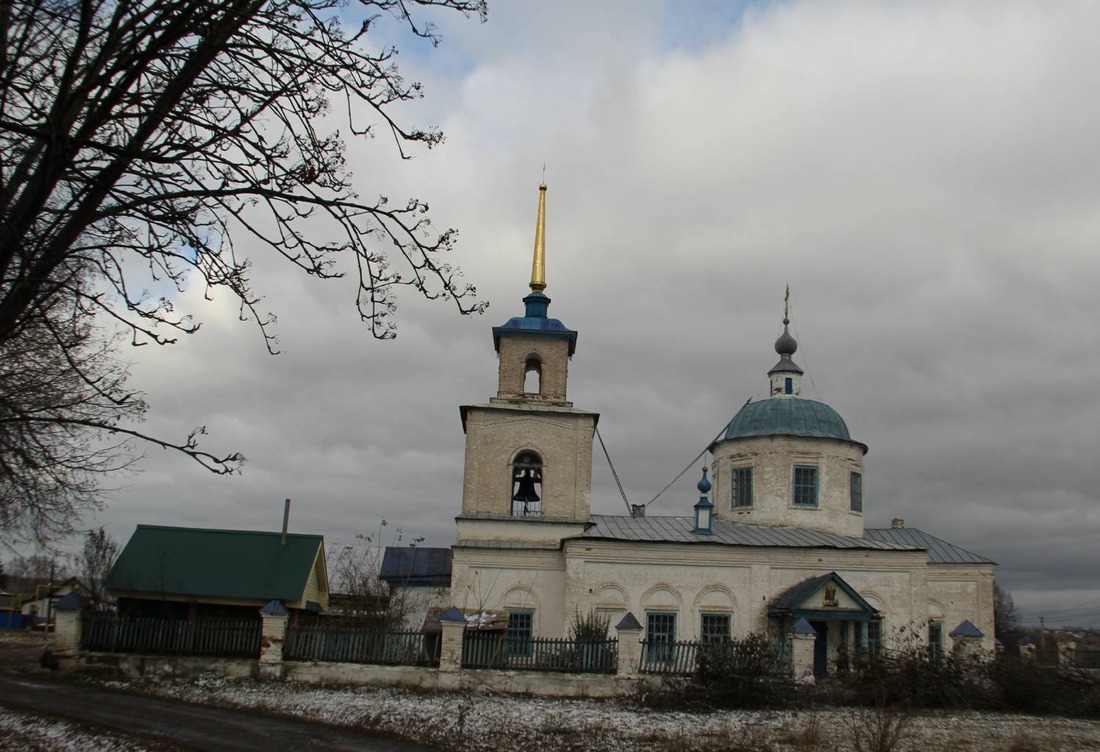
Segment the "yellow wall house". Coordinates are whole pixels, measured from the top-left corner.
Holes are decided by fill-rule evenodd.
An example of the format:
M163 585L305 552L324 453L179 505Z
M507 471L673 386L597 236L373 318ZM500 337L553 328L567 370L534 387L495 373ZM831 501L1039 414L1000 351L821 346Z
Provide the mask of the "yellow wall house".
M252 531L219 530L139 525L119 557L105 583L109 593L118 599L120 614L185 616L189 618L214 616L255 615L268 601L279 600L294 615L326 612L330 603L323 536Z
M510 613L510 634L556 637L566 634L574 615L597 611L615 625L630 613L643 628L646 641L720 640L762 632L780 639L812 629L815 636L814 673L823 674L852 651L877 649L879 645L920 640L934 652L961 646L993 650L993 562L896 520L890 529L864 529L864 516L874 499L864 497L865 444L853 439L843 418L829 406L801 396L802 370L793 359L798 346L784 317L782 334L773 346L780 359L765 375L769 398L744 405L713 443L696 499L684 499L679 516L591 514L592 453L598 414L576 408L566 394L568 369L578 334L548 315L545 266L545 186L541 186L532 279L523 314L492 330L499 363L498 392L486 402L460 408L466 439L464 486L453 558L451 598L463 610L504 609ZM772 358L761 346L761 373Z

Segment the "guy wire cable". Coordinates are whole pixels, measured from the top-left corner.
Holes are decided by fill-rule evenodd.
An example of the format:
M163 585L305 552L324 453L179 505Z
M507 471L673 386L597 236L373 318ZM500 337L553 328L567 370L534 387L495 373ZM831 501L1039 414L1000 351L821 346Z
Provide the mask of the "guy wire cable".
M595 432L607 460L614 479L618 487L619 491L626 506L628 514L632 513L631 507L627 498L625 491L607 450L603 439L597 427Z
M725 431L729 423L725 423L711 442L709 442L703 450L690 462L685 466L683 470L647 503L647 508L651 505L685 474L709 449L722 435ZM746 401L742 409L752 401L751 395Z

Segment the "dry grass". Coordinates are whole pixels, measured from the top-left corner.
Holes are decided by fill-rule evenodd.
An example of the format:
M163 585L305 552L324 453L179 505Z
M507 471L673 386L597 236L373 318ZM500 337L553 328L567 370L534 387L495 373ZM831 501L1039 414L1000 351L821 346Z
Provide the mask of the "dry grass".
M871 708L857 710L852 714L848 731L850 748L856 752L895 752L901 748L901 744L913 719L912 712L902 706L881 704Z

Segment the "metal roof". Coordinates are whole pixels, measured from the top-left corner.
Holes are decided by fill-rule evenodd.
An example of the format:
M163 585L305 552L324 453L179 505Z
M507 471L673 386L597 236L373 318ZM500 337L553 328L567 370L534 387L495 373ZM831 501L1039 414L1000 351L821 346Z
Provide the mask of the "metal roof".
M845 422L835 410L821 402L795 397L776 397L746 404L731 420L727 426L722 439L732 439L762 436L785 435L803 437L828 438L857 443L852 440Z
M504 336L531 336L566 340L568 344L568 353L571 357L575 352L577 332L569 329L561 321L547 316L550 299L540 292L532 292L523 299L525 306L525 315L509 319L503 326L493 327L494 346L498 353L500 349L500 338Z
M909 545L927 549L930 563L972 563L995 564L992 560L976 554L915 528L904 527L901 528L866 529L864 535L869 539L884 542Z
M174 595L252 600L293 602L301 600L316 561L323 567L323 537L318 535L287 534L284 546L279 532L219 530L138 525L105 581L105 586L113 591L150 593L151 597Z
M384 553L379 578L392 584L418 586L450 585L452 570L452 550L448 548L410 547L387 547Z
M721 519L714 519L711 534L694 533L694 521L692 517L671 517L659 516L639 517L608 515L592 515L594 525L578 537L585 539L712 544L735 546L891 550L915 550L922 547L852 536L843 536L809 528L764 526L740 524Z

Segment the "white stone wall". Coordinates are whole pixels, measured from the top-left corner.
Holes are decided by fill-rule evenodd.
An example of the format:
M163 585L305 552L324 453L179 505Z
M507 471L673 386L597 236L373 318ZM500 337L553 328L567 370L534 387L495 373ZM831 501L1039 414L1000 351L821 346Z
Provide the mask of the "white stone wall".
M587 526L587 521L567 521L542 518L506 517L502 516L488 517L469 517L461 516L456 518L458 545L475 545L486 542L506 542L514 544L525 544L558 547L562 539L580 534Z
M557 549L480 548L457 546L454 550L451 596L454 605L464 610L483 609L525 609L534 611L534 633L539 636L562 636L572 612L564 602L565 560L563 553Z
M499 373L498 398L564 402L567 398L568 352L569 344L567 340L542 337L505 336L499 339ZM540 360L541 379L539 393L525 393L525 368L529 358Z
M763 548L574 540L565 542L566 567L565 608L585 613L590 608L609 611L617 607L633 612L643 624L646 611L676 611L678 639L698 639L701 612L732 613L735 637L768 630L767 606L778 594L807 579L834 571L884 613L883 637L892 640L913 624L924 624L927 607L927 570L925 552Z
M462 510L464 515L512 515L512 478L511 461L523 450L534 450L542 459L542 515L546 518L587 521L590 516L590 499L592 460L592 444L597 416L593 413L538 405L469 406L466 410L466 447Z
M449 587L428 586L391 586L391 603L401 610L403 628L411 630L418 630L423 626L429 609L434 608L445 609L452 605L451 591Z
M715 445L712 469L713 486L712 498L718 518L749 524L814 528L838 534L863 537L863 514L850 511L850 472L863 473L863 449L859 445L839 440L783 436L771 436L724 440ZM818 507L811 508L793 505L793 469L796 465L818 467ZM754 503L751 508L732 507L730 485L732 469L743 467L753 467ZM866 481L864 477L863 497L866 505Z
M983 633L982 648L991 652L994 648L993 580L993 564L929 564L929 616L942 616L945 651L951 649L951 640L948 634L964 620L969 620Z

